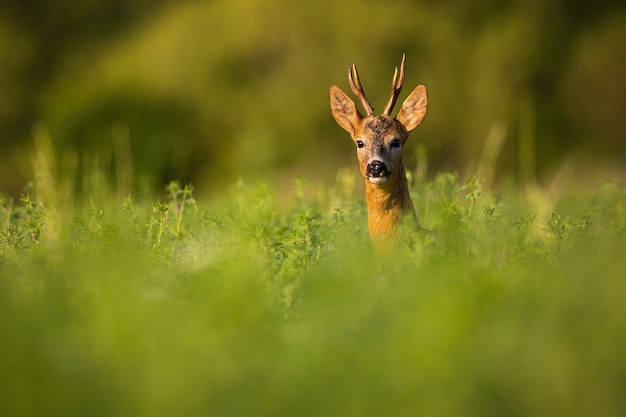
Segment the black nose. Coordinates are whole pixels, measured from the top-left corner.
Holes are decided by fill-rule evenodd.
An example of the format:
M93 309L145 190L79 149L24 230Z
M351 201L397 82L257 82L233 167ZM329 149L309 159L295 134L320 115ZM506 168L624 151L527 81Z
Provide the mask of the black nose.
M370 162L367 166L366 171L366 176L376 178L380 177L385 176L388 174L387 168L384 162L377 160L375 160Z

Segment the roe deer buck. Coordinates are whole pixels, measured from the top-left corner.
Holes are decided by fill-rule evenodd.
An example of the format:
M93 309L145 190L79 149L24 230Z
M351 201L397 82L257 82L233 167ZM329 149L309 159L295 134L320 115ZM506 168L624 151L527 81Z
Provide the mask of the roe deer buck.
M355 64L348 71L349 84L354 94L361 102L366 113L365 117L360 114L352 100L337 86L330 87L330 104L332 115L341 128L349 132L357 148L357 155L361 173L364 178L368 213L368 226L371 239L390 238L403 215L407 214L416 218L413 204L410 198L402 156L402 150L410 131L420 124L427 111L427 91L424 85L417 86L403 103L401 109L395 118L391 118L391 112L403 86L404 78L405 55L403 55L399 76L397 66L393 75L391 95L381 116L376 116L363 91Z

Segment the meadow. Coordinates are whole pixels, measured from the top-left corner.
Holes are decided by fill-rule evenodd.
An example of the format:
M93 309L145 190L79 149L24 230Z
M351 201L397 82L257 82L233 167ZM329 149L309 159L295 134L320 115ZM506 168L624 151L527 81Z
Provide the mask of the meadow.
M626 291L626 188L617 181L603 181L591 188L565 182L556 190L535 186L483 190L480 180L443 172L431 177L411 172L411 191L422 224L437 234L426 237L402 229L398 244L385 253L374 253L368 240L365 208L356 170L340 171L333 184L319 184L301 177L277 183L237 180L223 197L196 199L192 186L171 181L159 194L123 194L96 170L85 177L79 195L60 178L53 178L42 163L20 198L1 197L0 215L0 416L238 416L353 416L376 415L403 416L556 416L623 416L626 412Z

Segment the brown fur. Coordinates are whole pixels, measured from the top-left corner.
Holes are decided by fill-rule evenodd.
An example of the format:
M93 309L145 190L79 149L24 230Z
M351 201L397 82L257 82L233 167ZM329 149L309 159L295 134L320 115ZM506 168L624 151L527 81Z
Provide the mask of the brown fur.
M365 191L368 210L368 226L371 239L387 239L392 237L398 224L405 215L415 216L414 206L410 198L402 157L402 150L411 130L420 124L427 111L427 93L424 85L417 86L404 102L396 118L392 118L384 114L379 116L374 115L363 117L358 111L354 103L342 90L335 86L330 87L330 103L332 115L340 126L350 134L355 143L362 141L362 148L357 147L357 156L361 173L365 182ZM384 162L388 172L383 183L376 184L367 176L367 165L374 160Z

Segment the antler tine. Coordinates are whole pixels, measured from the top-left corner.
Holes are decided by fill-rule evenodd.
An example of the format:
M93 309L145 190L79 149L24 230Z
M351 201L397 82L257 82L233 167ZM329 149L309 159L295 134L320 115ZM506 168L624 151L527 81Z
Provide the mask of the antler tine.
M400 70L399 79L398 76L398 70L396 66L393 77L392 82L391 95L384 110L383 115L389 116L395 104L403 86L405 73L405 63L406 57L404 53L403 55Z
M350 86L353 92L360 100L368 116L374 116L374 112L373 108L369 103L366 97L360 82L357 69L355 64L353 63L352 67L349 68L348 73L348 77Z

